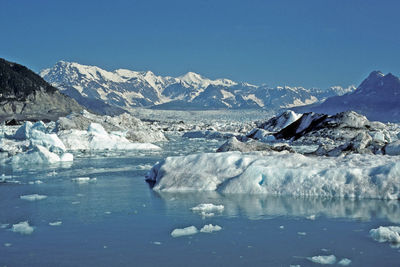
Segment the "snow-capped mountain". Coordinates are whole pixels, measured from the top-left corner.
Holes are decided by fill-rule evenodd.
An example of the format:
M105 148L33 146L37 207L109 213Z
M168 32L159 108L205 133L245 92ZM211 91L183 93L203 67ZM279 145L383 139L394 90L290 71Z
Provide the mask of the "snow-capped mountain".
M325 102L317 105L312 105L298 108L297 111L306 112L310 111L324 113L333 114L344 111L353 110L361 114L365 115L368 119L373 120L399 122L400 120L400 79L391 73L385 75L379 71L373 71L359 86L355 91L341 96L336 96L328 98Z
M189 72L179 77L159 76L150 71L135 71L123 69L119 69L112 71L107 71L95 66L90 66L64 61L59 61L51 68L42 70L40 74L44 79L60 89L66 94L74 98L81 104L102 114L111 114L120 113L123 109L141 106L151 106L161 109L198 109L233 108L260 108L277 109L313 103L334 95L339 95L352 91L353 87L344 88L340 87L332 87L327 90L315 89L307 89L300 87L279 87L273 88L266 86L257 86L246 83L237 82L227 79L210 79L193 72Z

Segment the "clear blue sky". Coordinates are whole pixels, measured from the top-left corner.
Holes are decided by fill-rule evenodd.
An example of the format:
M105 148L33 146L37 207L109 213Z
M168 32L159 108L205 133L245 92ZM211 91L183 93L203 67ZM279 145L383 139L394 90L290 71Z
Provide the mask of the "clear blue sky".
M136 70L151 70L157 74L177 76L190 70L212 78L224 77L259 84L327 87L333 85L359 84L371 70L378 70L400 75L400 1L396 0L243 0L185 0L179 1L157 0L68 1L54 0L0 0L0 22L1 28L0 57L26 65L36 71L49 67L59 60L75 61L83 64L96 65L105 69L126 68Z

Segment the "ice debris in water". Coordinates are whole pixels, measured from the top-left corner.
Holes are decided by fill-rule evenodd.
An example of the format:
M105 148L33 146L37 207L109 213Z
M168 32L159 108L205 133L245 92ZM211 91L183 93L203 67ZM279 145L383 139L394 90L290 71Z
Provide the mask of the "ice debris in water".
M350 265L352 261L350 259L344 258L342 259L337 263L342 266L346 266Z
M79 177L77 178L72 178L71 181L78 183L86 183L98 181L97 180L96 178L84 177Z
M205 233L210 233L222 230L222 227L218 225L217 225L207 224L209 225L204 225L200 230L200 232Z
M21 199L29 201L34 201L46 199L47 197L46 195L32 194L30 195L24 195L20 196L20 200Z
M192 211L196 211L198 212L202 211L207 212L222 212L224 210L224 206L222 205L215 205L211 203L203 203L191 208Z
M171 236L174 237L179 237L184 236L193 235L198 233L198 229L194 226L190 226L185 228L179 229L180 228L175 229L171 232Z
M15 224L12 225L11 231L18 233L27 235L32 233L34 231L34 227L30 226L28 222L29 221L25 221Z
M329 265L337 263L336 262L336 256L334 255L323 256L319 255L319 256L308 257L307 259L315 263L324 264L329 264Z
M49 225L52 226L58 226L62 225L62 221L56 221L54 222L49 222Z
M381 226L375 229L371 229L369 233L371 237L375 240L379 242L388 242L396 246L400 246L400 227L398 226Z

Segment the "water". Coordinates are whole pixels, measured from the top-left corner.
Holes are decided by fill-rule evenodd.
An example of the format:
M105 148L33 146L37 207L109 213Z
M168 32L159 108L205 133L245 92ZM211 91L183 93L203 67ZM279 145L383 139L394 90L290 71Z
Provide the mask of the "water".
M236 195L223 196L217 193L159 194L151 190L144 180L144 175L154 163L168 155L188 154L200 151L214 151L221 142L198 139L188 141L175 137L172 142L164 144L163 152L102 153L89 156L78 155L72 165L42 166L29 166L24 169L17 169L10 166L3 167L2 172L10 176L9 183L0 184L0 224L10 224L0 231L0 266L287 266L291 265L316 266L307 257L334 254L338 259L347 258L352 260L351 266L399 266L400 251L386 243L378 243L369 237L368 231L381 225L398 225L400 221L400 207L398 201L323 199L302 199L286 197L271 197ZM198 229L209 223L222 226L222 230L211 234L201 233L192 236L172 238L170 234L173 229L195 225ZM225 210L208 219L189 209L201 203L225 204ZM35 229L31 235L23 235L10 231L11 224L27 220ZM20 199L21 195L36 194L49 196L45 199L31 202ZM70 180L79 177L97 178L94 182L80 184ZM49 226L50 222L62 221L61 226ZM30 184L39 179L43 184Z

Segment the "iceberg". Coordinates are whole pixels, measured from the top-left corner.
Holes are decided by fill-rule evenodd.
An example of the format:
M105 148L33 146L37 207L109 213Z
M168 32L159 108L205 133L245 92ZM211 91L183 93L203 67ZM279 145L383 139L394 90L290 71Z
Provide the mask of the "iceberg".
M15 224L12 225L11 231L26 235L33 233L34 229L34 227L30 226L28 222L29 221L26 221L22 222Z
M336 263L336 256L334 255L330 255L326 256L315 256L307 258L309 260L315 263L326 265L331 265Z
M20 196L20 200L21 199L29 201L34 201L46 199L47 197L46 195L32 194L30 195L24 195Z
M200 232L205 233L210 233L222 230L222 227L218 225L217 225L207 224L209 225L204 225L200 230Z
M169 157L155 165L146 176L147 181L152 184L155 191L168 192L203 191L216 191L222 193L278 195L310 197L312 196L323 197L367 198L386 199L400 199L400 157L396 156L369 155L365 154L353 154L338 158L307 156L295 153L279 152L253 152L249 153L231 152L224 152L220 153L201 153L187 156Z
M198 233L198 229L194 226L190 226L185 228L179 229L180 228L175 229L171 232L171 236L174 237L179 237L184 236L193 235Z
M388 242L396 245L400 245L400 227L398 226L390 226L384 227L386 226L381 226L375 229L371 229L369 233L371 237L375 240L379 242Z

